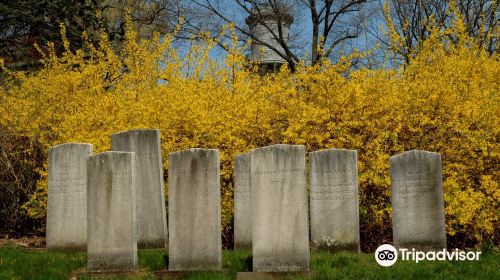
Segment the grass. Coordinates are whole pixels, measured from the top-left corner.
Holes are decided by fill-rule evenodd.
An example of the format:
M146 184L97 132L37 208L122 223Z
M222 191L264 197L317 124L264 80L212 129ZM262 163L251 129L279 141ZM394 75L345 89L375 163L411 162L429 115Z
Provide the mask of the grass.
M376 263L372 254L367 254L312 252L311 257L311 269L314 273L306 279L320 280L325 279L500 279L500 257L497 253L489 252L483 252L479 261L425 261L417 263L406 261L399 261L393 266L389 268L381 267ZM86 264L86 253L78 253L48 252L44 250L27 249L11 245L0 246L0 279L69 279L74 271L84 271ZM223 251L223 258L224 272L194 272L184 273L175 279L236 279L237 271L249 271L251 267L251 253L247 251ZM165 270L165 253L161 250L139 250L139 264L143 269L141 273L124 276L109 276L103 279L155 279L154 271ZM285 279L302 279L303 276L289 274ZM88 277L81 277L78 279L91 279Z
M86 257L85 253L71 253L47 252L39 250L27 249L10 245L0 246L0 279L68 279L70 274L74 270L86 265Z

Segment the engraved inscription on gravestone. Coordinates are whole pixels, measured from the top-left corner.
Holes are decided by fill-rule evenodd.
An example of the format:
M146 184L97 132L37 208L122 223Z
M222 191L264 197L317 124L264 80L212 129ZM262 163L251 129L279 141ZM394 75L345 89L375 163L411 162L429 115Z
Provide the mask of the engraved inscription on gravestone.
M308 271L310 255L309 247L308 212L307 201L305 164L305 147L301 145L283 145L279 144L252 150L250 154L250 182L252 194L252 238L253 272L262 272Z
M47 249L74 250L85 250L87 242L87 209L86 168L86 157L92 153L92 145L88 144L74 143L68 143L51 147L49 151L49 169L48 192L47 215L47 226L46 239Z
M112 150L116 151L135 152L137 161L136 166L137 170L136 187L136 210L138 237L138 248L165 248L167 245L167 227L163 177L163 173L159 130L155 129L142 129L140 130L131 130L112 134Z
M221 270L222 264L221 217L220 182L220 166L219 151L214 149L190 149L169 154L168 188L169 192L168 200L169 209L168 213L169 233L169 260L168 269L172 271Z
M440 154L431 152L416 150L412 150L407 152L390 157L391 169L392 199L393 215L393 234L395 247L412 248L423 250L436 250L446 248L446 242L444 208L442 181L441 160Z
M249 153L238 155L235 159L234 184L234 244L235 248L244 248L248 249L252 247L252 222L251 207L250 176L250 158Z
M117 152L113 151L87 157L88 230L87 267L89 271L135 270L137 266L137 238L135 208L135 178L136 174L135 159L135 154L130 152Z
M310 175L310 199L311 221L311 231L312 245L318 248L332 251L345 250L360 251L358 193L357 170L357 152L353 150L333 149L329 149L310 153L311 166Z

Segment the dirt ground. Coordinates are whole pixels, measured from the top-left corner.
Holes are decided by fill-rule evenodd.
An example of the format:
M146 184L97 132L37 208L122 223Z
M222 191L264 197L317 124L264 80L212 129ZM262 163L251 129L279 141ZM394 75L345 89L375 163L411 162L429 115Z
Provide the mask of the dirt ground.
M23 237L18 239L10 238L0 238L0 246L2 246L6 244L13 244L21 247L28 248L34 248L36 249L45 248L45 238L43 237Z

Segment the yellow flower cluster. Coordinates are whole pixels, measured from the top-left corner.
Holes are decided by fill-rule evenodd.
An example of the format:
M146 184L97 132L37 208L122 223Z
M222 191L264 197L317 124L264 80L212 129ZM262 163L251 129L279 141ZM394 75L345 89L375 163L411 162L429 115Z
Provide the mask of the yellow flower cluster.
M56 55L51 46L43 61L45 66L35 73L9 72L0 91L0 124L14 134L28 136L48 150L50 146L71 141L92 143L96 153L110 149L110 135L115 132L135 128L160 128L164 157L171 152L193 147L217 148L221 151L222 213L225 239L230 240L233 212L233 157L254 148L279 143L303 144L310 151L328 148L358 149L362 235L367 241L374 236L391 237L390 220L391 216L389 162L389 156L411 149L420 149L442 153L443 159L447 234L476 243L497 237L500 195L498 161L500 128L499 91L500 63L498 53L490 56L462 32L457 24L449 30L433 30L432 36L423 43L412 61L399 69L351 69L349 57L336 64L327 61L315 66L300 65L293 74L284 67L279 73L260 76L254 67L245 61L241 48L234 43L228 56L221 62L208 56L218 40L192 41L189 52L183 56L173 47L171 37L158 37L138 42L135 33L129 29L125 44L118 52L103 35L98 47L88 43L83 50ZM39 170L44 179L39 182L38 191L25 206L32 216L45 216L47 187L45 170ZM168 170L168 162L164 159L164 168ZM383 237L375 237L376 244Z

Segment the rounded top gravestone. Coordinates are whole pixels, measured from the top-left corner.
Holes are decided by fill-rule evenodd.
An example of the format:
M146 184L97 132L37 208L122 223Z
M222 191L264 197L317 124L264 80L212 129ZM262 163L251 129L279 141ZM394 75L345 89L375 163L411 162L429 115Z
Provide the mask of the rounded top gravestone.
M436 250L446 248L446 241L444 207L441 164L441 154L418 150L413 150L390 157L391 169L391 180L393 216L393 233L394 243L395 247L412 248L423 250Z

